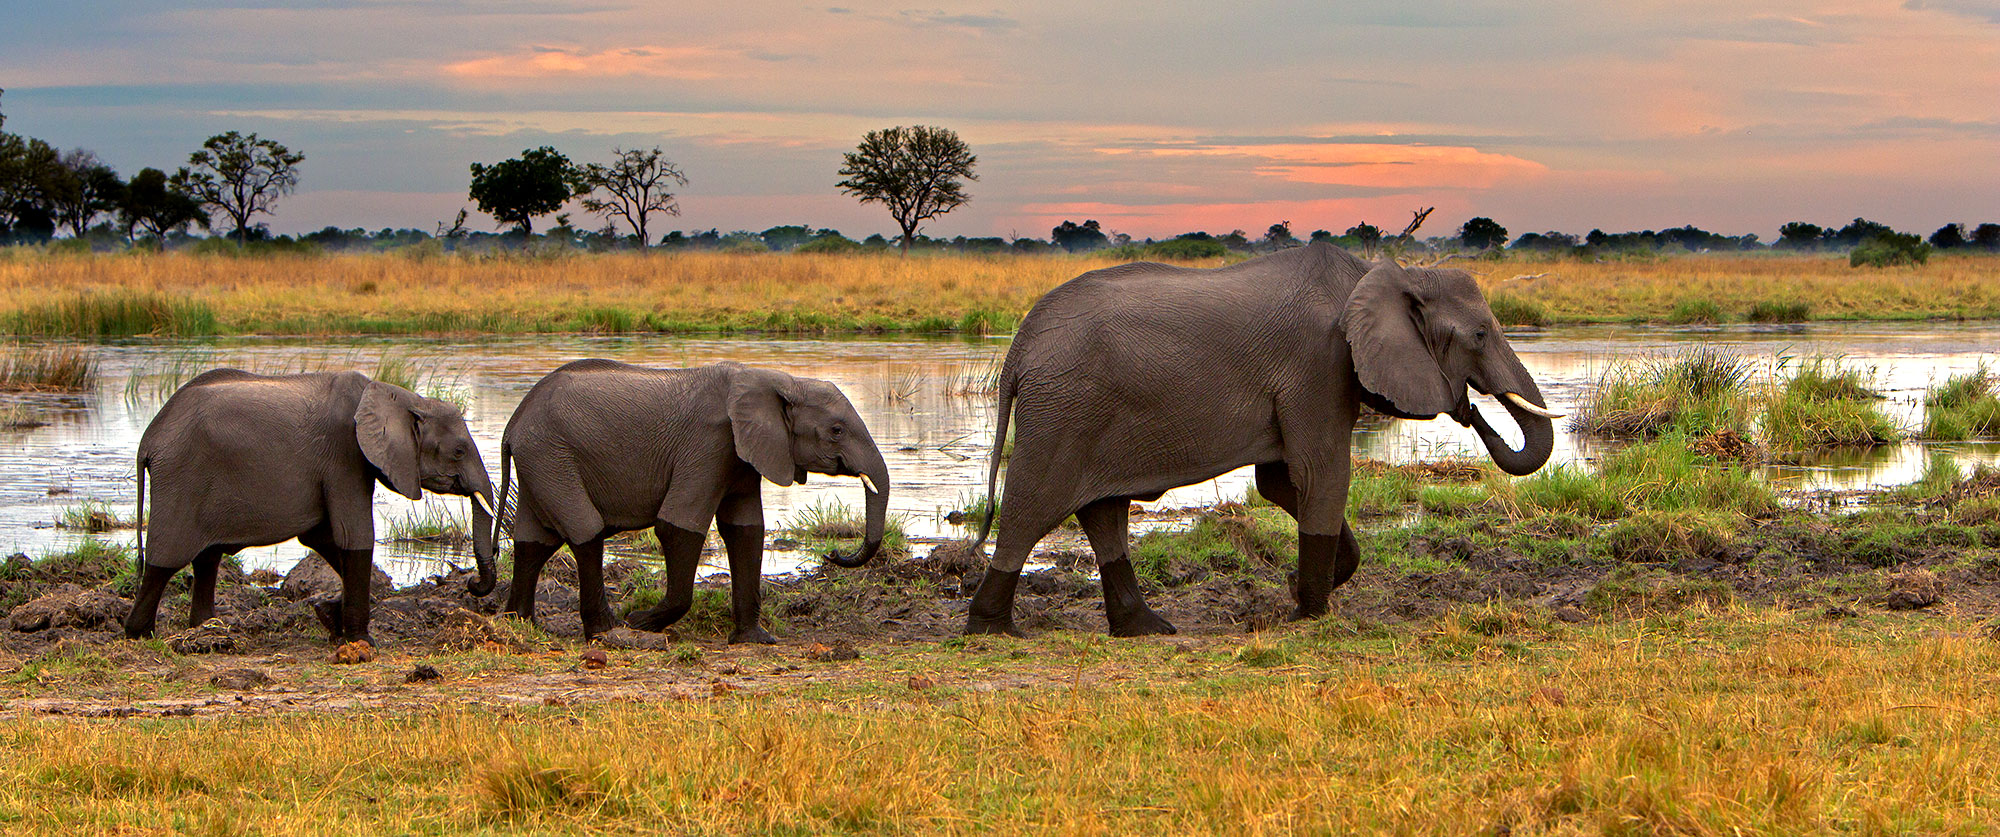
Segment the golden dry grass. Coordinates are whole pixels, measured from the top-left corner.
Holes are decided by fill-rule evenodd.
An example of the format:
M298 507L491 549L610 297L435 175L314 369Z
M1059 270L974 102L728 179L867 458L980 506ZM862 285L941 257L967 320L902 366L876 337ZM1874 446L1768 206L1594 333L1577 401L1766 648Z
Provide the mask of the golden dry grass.
M1525 611L1473 606L1422 628L1356 638L1326 624L1240 640L1137 642L1058 633L1041 639L873 647L833 685L682 701L500 708L453 702L425 712L106 722L53 718L0 723L0 821L26 833L554 833L580 831L746 834L871 833L1257 834L1312 833L1974 833L2000 818L2000 793L1989 780L2000 767L2000 646L1969 621L1892 614L1830 624L1806 613L1697 606L1685 611L1577 628ZM969 684L1054 668L1064 674L1021 689L979 690ZM906 684L914 672L941 683L920 691Z
M1102 257L1032 256L752 254L682 253L464 257L369 254L230 258L179 253L100 256L17 254L0 260L0 329L33 330L23 322L103 322L89 317L93 299L127 310L165 311L158 329L168 333L406 333L756 329L770 331L1006 331L1042 292L1084 271L1117 263ZM1842 260L1813 256L1701 256L1634 261L1452 261L1478 273L1486 289L1541 307L1555 321L1667 320L1677 305L1693 300L1713 302L1728 319L1744 319L1757 303L1807 302L1813 319L2000 318L2000 258L1941 256L1922 268L1850 269Z

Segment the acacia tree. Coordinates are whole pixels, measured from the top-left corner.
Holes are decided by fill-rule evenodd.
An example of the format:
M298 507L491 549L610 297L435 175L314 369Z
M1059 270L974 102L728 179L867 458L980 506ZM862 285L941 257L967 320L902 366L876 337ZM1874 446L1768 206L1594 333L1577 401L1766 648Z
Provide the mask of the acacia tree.
M1482 250L1503 247L1509 238L1509 232L1491 218L1483 217L1474 217L1463 224L1457 237L1461 245L1468 249Z
M614 159L609 165L590 163L582 170L583 180L590 194L581 201L586 210L606 217L623 219L636 235L643 251L649 247L648 218L656 212L678 217L680 213L671 185L687 186L687 178L672 162L664 158L662 150L656 146L650 150L626 150L614 148ZM607 198L596 198L597 191L607 193Z
M977 158L955 132L944 128L923 125L907 127L899 126L867 133L855 152L846 153L839 173L846 178L837 184L844 194L859 197L862 203L883 202L902 229L901 250L905 255L922 223L968 202L971 196L965 193L959 178L978 180L973 170Z
M211 221L200 200L179 189L163 171L149 167L143 169L133 177L118 199L118 213L128 240L133 238L136 230L142 229L151 235L164 240L169 233L187 228L191 224L209 229Z
M113 169L99 160L95 153L86 149L77 148L61 154L59 160L60 172L49 200L58 223L69 228L71 235L82 238L98 215L115 211L125 186Z
M524 151L521 156L488 166L480 163L471 164L472 179L468 194L481 211L490 215L503 224L513 224L526 235L532 235L532 218L555 211L571 198L589 190L582 171L565 156L551 147L545 146Z
M298 166L305 157L272 140L260 138L255 132L246 135L235 131L209 137L200 150L190 154L188 167L182 167L172 178L176 189L195 198L209 213L219 212L229 218L234 227L232 233L240 245L246 241L251 218L258 214L270 214L277 199L295 190L299 177Z

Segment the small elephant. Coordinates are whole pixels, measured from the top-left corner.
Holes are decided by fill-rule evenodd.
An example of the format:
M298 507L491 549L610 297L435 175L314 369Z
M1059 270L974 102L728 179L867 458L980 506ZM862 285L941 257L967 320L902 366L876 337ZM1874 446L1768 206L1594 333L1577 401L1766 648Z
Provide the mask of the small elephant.
M1397 417L1425 419L1444 414L1475 429L1499 468L1518 476L1539 469L1553 450L1553 417L1470 276L1463 271L1399 267L1392 259L1375 265L1321 242L1210 271L1143 262L1084 273L1043 296L1024 318L1002 366L988 494L993 492L1010 418L1017 423L994 554L969 607L965 633L1019 633L1012 620L1014 594L1024 560L1041 537L1074 513L1097 554L1110 633L1121 636L1174 633L1174 627L1146 606L1128 556L1128 508L1131 501L1157 499L1165 491L1254 464L1258 491L1298 520L1299 535L1295 620L1324 614L1330 592L1349 578L1358 564L1358 545L1345 520L1353 430L1361 404ZM1524 447L1515 451L1492 430L1467 396L1467 387L1498 397L1524 434ZM991 523L982 526L973 548L983 547Z
M190 626L213 616L215 583L221 559L246 547L268 545L295 538L324 557L342 578L344 594L319 612L336 641L369 640L369 590L374 542L373 489L376 481L415 501L423 491L473 496L473 528L479 579L467 585L473 595L486 595L495 584L491 483L459 408L353 372L263 376L235 369L216 369L192 378L169 398L142 435L137 454L139 519L147 522L138 544L143 578L124 627L128 637L151 636L163 590L179 568L194 565ZM145 515L149 474L154 512L149 522Z
M854 555L828 554L836 566L859 567L875 556L884 536L890 482L886 465L863 420L835 385L728 362L691 369L654 369L596 358L567 363L536 383L515 411L502 438L502 504L509 490L511 460L521 491L513 525L514 570L506 612L533 619L537 580L547 559L566 543L578 565L582 621L586 638L609 629L613 623L602 579L603 542L611 534L651 527L660 543L666 564L666 590L658 606L632 615L632 626L656 632L680 619L691 606L698 559L712 520L721 534L730 560L734 628L729 642L776 642L758 623L764 531L760 479L783 485L805 482L807 473L860 476L866 490L864 542Z

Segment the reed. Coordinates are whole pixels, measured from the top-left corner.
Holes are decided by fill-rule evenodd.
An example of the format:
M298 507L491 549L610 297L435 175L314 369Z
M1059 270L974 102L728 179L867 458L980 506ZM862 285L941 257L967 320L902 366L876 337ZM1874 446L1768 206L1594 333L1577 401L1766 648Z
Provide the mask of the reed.
M1926 415L1921 433L1922 438L1935 441L1959 441L2000 436L2000 387L1996 387L1994 375L1983 365L1973 371L1952 377L1930 389L1925 396Z
M1879 407L1880 395L1867 385L1870 372L1846 366L1831 358L1808 358L1798 362L1776 393L1766 401L1760 425L1767 444L1775 449L1796 452L1843 446L1871 447L1898 441L1905 434Z
M1655 437L1672 428L1691 435L1726 431L1745 432L1749 423L1750 388L1756 371L1755 362L1706 346L1653 360L1615 364L1604 371L1586 394L1576 417L1571 420L1571 429L1611 436Z
M99 377L99 366L95 352L86 347L70 345L23 346L13 345L0 350L0 392L80 392L94 389Z

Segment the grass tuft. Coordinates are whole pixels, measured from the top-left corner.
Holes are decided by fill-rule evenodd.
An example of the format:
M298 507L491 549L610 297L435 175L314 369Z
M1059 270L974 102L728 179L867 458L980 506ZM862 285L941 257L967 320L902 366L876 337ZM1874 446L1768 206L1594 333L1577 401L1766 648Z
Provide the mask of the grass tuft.
M1926 414L1921 436L1932 441L1959 441L2000 436L2000 387L1996 387L1995 376L1983 365L1974 371L1950 378L1929 390L1925 398Z
M94 389L99 375L98 362L94 351L82 346L58 345L37 347L11 346L0 352L0 392L79 392Z
M1604 435L1654 437L1671 428L1690 434L1745 431L1749 422L1749 391L1756 368L1755 362L1718 349L1699 347L1676 355L1643 362L1617 364L1606 370L1587 394L1571 424L1572 429Z
M1803 361L1766 404L1762 418L1762 430L1767 443L1775 449L1798 452L1841 446L1876 446L1901 440L1903 433L1878 405L1881 396L1867 385L1867 373L1826 358L1813 358Z

